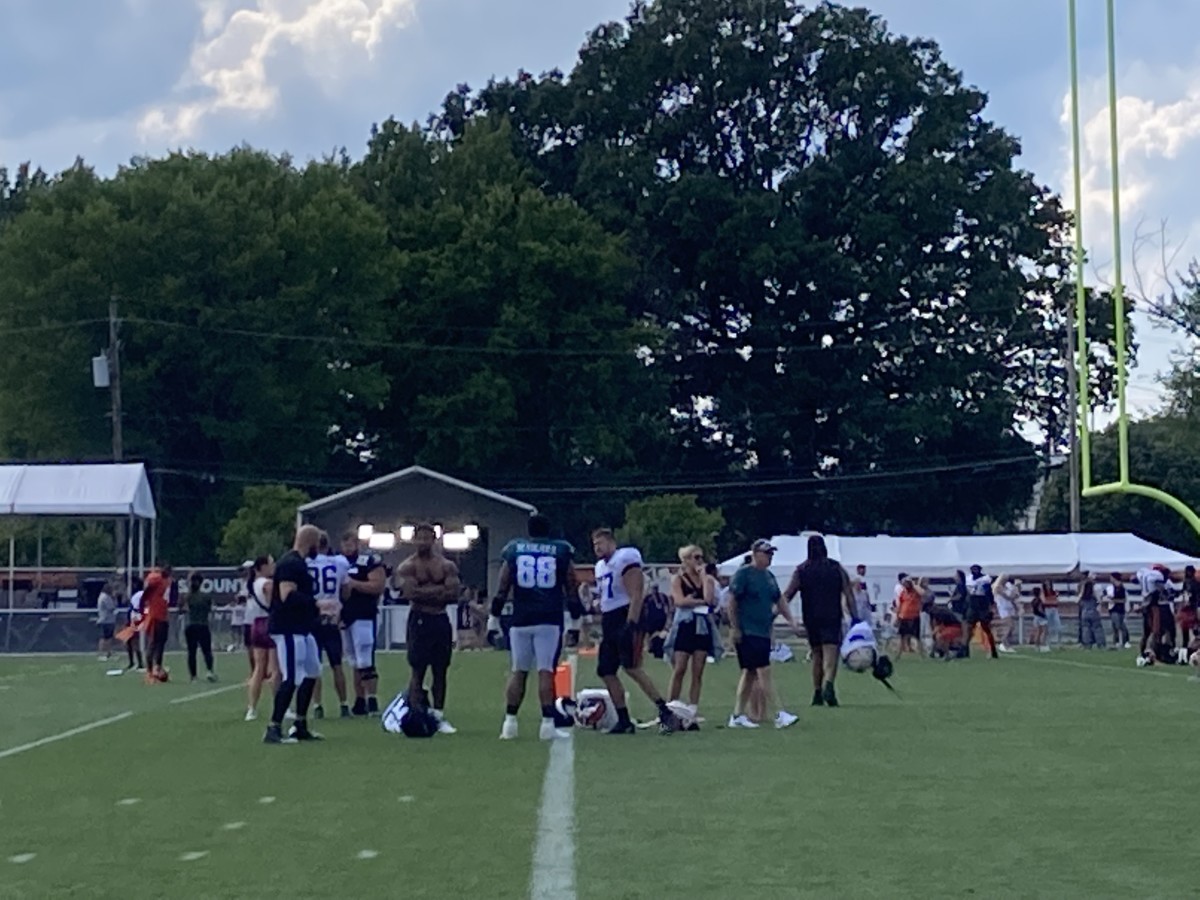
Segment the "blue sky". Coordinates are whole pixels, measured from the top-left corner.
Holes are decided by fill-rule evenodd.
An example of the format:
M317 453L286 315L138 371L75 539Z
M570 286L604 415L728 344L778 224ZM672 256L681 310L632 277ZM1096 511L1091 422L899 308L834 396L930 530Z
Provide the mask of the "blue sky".
M27 160L56 171L80 155L105 173L137 154L158 154L180 145L218 152L243 142L305 158L346 146L354 155L364 146L370 124L390 116L422 121L457 83L480 84L492 75L570 67L587 32L598 23L623 16L627 0L4 0L5 50L0 56L0 165ZM1133 283L1130 249L1136 230L1155 231L1164 218L1180 264L1200 252L1200 104L1200 4L1192 0L1143 0L1117 3L1126 277ZM948 61L991 96L988 115L1023 140L1023 165L1056 190L1069 190L1070 167L1064 105L1067 87L1066 0L874 0L865 4L888 20L894 32L938 40ZM1085 131L1085 230L1097 279L1107 279L1112 259L1108 188L1103 2L1080 0ZM1129 400L1140 411L1153 409L1160 395L1155 378L1181 341L1138 320L1143 352ZM1157 248L1149 248L1139 266L1148 293L1160 287Z

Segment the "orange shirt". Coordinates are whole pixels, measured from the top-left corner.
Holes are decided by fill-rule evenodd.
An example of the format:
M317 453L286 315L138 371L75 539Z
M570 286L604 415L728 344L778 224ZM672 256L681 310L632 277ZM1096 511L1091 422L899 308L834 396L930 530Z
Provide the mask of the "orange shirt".
M142 609L145 618L150 621L159 622L169 622L169 615L167 593L169 586L169 582L159 571L155 570L148 575L144 581Z
M919 593L914 590L904 588L901 593L898 602L897 618L901 620L911 620L920 618L921 608L921 597Z

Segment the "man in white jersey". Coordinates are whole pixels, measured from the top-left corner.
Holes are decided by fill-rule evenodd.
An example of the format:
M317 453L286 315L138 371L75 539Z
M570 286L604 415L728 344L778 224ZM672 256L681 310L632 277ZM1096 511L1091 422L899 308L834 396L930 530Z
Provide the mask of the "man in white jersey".
M617 724L607 733L614 734L634 734L636 729L628 714L625 690L617 674L622 668L658 708L661 733L668 734L675 730L676 717L667 706L657 688L641 667L644 639L640 626L645 586L641 555L637 549L630 547L618 548L613 532L608 529L598 529L593 534L593 547L597 560L595 568L596 583L599 589L602 619L602 639L598 653L597 674L603 681L612 699L618 718Z
M314 634L320 653L325 656L332 671L335 689L339 700L341 718L349 718L351 714L347 699L347 692L343 664L343 640L340 621L342 585L347 581L350 563L344 555L331 553L328 534L321 532L319 539L317 556L306 563L313 582L313 594L317 603L319 622ZM322 679L317 679L314 693L314 719L325 718L322 703Z

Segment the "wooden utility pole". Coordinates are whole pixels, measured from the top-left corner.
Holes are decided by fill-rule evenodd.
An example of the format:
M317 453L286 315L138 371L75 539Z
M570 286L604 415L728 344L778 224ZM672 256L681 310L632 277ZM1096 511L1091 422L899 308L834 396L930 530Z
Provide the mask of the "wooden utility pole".
M109 363L112 430L112 453L114 462L121 462L123 458L123 420L121 382L119 325L117 296L112 294L109 303Z

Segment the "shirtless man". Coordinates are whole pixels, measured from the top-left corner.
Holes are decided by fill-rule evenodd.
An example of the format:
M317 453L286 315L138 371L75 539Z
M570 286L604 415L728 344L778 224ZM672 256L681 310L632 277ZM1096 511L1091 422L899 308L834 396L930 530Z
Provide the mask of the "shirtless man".
M415 529L414 538L418 551L402 563L398 570L404 595L411 603L407 632L408 659L412 672L409 687L409 696L418 696L424 689L426 670L432 670L432 713L439 720L439 733L452 734L457 731L444 717L447 671L452 660L453 630L446 608L456 606L460 587L458 570L454 563L444 558L436 547L435 531L431 525L423 524Z

